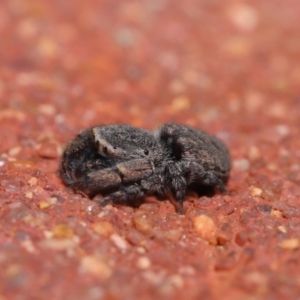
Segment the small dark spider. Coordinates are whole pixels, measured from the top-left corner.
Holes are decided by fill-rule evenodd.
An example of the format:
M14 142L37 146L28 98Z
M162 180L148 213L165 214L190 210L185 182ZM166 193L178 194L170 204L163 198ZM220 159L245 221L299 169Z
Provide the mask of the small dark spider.
M84 130L68 144L63 154L60 174L64 182L76 191L82 192L92 198L99 194L104 196L99 203L104 206L109 203L127 203L148 195L155 195L168 196L175 205L178 213L183 213L183 202L188 190L193 189L198 191L202 188L209 187L224 192L230 169L230 156L226 147L218 138L184 125L170 124L165 124L154 133L127 125L111 125L97 126Z

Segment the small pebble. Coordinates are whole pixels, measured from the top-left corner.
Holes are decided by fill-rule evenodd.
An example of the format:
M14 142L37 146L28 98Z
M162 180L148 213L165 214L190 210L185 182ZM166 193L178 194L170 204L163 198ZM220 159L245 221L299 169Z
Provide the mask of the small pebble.
M190 107L190 99L186 96L179 96L175 98L172 101L170 108L170 110L174 112L178 112L189 109Z
M263 272L259 271L249 271L251 272L247 273L244 275L245 285L254 290L254 291L259 289L261 291L266 291L267 287L269 283L269 279Z
M193 218L193 225L196 232L198 233L201 238L209 242L210 244L215 245L217 244L217 238L216 234L217 232L217 228L214 221L209 217L205 215L200 215Z
M143 272L142 276L144 277L142 278L151 284L155 286L157 286L161 284L165 278L164 278L165 276L163 272L155 272L151 270L146 270L148 271Z
M26 239L28 240L25 240L21 242L21 246L28 252L31 253L35 253L37 252L36 248L33 243L32 240Z
M57 199L54 195L53 197L49 197L47 200L47 202L51 204L52 205L53 205L57 203Z
M134 213L133 217L133 221L135 228L139 231L144 234L150 234L152 231L155 224L155 216L150 212L139 209Z
M101 221L92 224L92 228L94 231L96 233L106 238L110 236L110 235L114 233L114 229L110 222L105 221Z
M150 259L144 256L139 258L138 259L136 265L139 269L147 269L151 266L151 262Z
M52 229L52 233L54 238L59 238L61 239L66 238L70 238L74 236L74 232L72 228L65 224L59 224Z
M270 188L265 188L262 192L261 197L265 199L271 200L273 201L278 199L279 198L279 194L274 191Z
M145 254L146 252L145 248L143 247L137 247L135 248L137 252L137 253L141 254Z
M4 109L2 108L0 112L0 120L7 118L8 119L14 119L20 121L22 121L26 119L27 115L24 114L26 113L19 111L21 110L13 109ZM2 86L2 82L0 82L0 91L1 93Z
M261 154L259 149L255 146L251 146L248 151L248 158L253 161L254 160L255 160L261 157Z
M97 215L99 213L100 209L99 205L95 204L97 205L92 204L90 206L89 204L86 208L86 212L90 215Z
M186 265L184 265L180 267L179 268L178 272L183 275L191 275L189 276L195 275L196 272L194 268L190 266Z
M25 197L29 199L32 199L33 197L33 192L32 191L28 191L25 193Z
M44 114L50 116L54 115L56 114L56 110L55 106L54 106L50 104L40 104L38 107L38 111L42 114Z
M81 260L81 268L86 272L99 277L102 279L108 279L112 274L112 270L111 268L105 260L92 255L88 255L90 256L84 256Z
M145 242L145 235L144 235L136 229L132 228L133 229L130 229L126 236L126 238L129 242L130 243L134 245L143 245Z
M251 187L250 190L250 195L253 197L257 196L261 196L261 195L263 191L259 188L255 187Z
M164 237L168 240L174 242L176 242L180 240L182 236L182 229L180 228L176 229L172 229L168 230L165 232L164 233Z
M119 235L115 233L111 235L110 238L112 240L116 247L120 249L121 250L126 250L128 248L128 244L126 240L122 237Z
M50 207L51 205L52 204L44 200L43 200L38 203L38 207L41 209L46 209Z
M300 242L298 238L292 238L284 240L283 241L279 243L279 247L280 247L287 250L294 250L299 248L300 246Z
M35 186L37 184L38 180L38 178L36 177L31 177L28 181L27 183L31 186Z
M279 135L280 135L284 137L287 137L285 136L289 135L290 131L289 127L286 125L281 124L281 125L276 126L275 129Z
M9 156L14 157L18 155L21 151L22 150L21 147L17 146L12 148L11 148L8 153Z
M239 29L243 31L251 31L255 29L257 25L259 20L259 16L257 10L253 7L247 4L236 2L238 3L231 5L228 11L228 16L231 22Z
M162 283L162 284L159 288L159 289L161 293L166 295L174 292L174 289L177 289L182 287L184 283L182 276L175 274L170 276Z
M186 218L188 218L188 219L193 221L193 219L197 216L204 214L204 212L203 208L190 208L192 209L188 209L185 213Z
M245 171L249 169L250 165L250 163L248 159L237 159L233 161L233 167L238 171Z
M279 227L278 225L278 230L283 233L287 233L287 230L285 226L280 225Z
M222 246L223 245L224 245L230 241L230 235L227 233L229 232L223 231L219 232L218 231L217 240L217 244Z
M75 236L74 237L74 238L59 239L55 238L48 238L39 242L39 244L41 247L50 249L58 251L65 250L70 250L79 245L79 238Z
M58 46L55 40L47 36L42 36L37 42L37 50L42 57L48 58L52 58L56 56L58 52ZM46 103L46 106L53 106L51 105L47 105ZM39 110L42 112L40 109ZM44 104L43 106L45 106Z
M33 191L35 195L40 196L38 195L43 195L44 194L44 190L40 185L39 187L38 185L34 187Z
M13 160L15 161L10 161L9 164L9 168L12 169L34 169L35 167L35 163L33 161L27 160Z
M172 274L169 278L169 280L175 287L180 288L183 286L184 282L184 281L181 275L175 274L173 276Z
M282 212L280 210L272 209L271 211L271 215L279 218L282 217Z
M147 211L153 214L157 213L159 210L159 204L155 203L144 203L140 205L138 211L144 210L142 211Z
M40 157L49 159L53 159L59 157L60 153L60 150L57 144L53 142L46 142L42 144L41 144L38 149L37 152Z
M278 165L275 163L271 163L267 164L266 168L270 171L276 171L278 169Z

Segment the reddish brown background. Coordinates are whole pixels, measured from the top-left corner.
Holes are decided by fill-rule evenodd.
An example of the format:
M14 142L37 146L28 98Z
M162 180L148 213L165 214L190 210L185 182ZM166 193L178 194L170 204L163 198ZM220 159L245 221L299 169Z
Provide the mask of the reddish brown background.
M299 137L300 97L299 87L300 77L300 2L296 0L237 1L201 0L82 1L2 0L0 4L0 268L0 299L193 299L296 299L300 294L300 141ZM100 209L94 202L75 194L63 185L56 174L64 145L81 129L99 123L127 123L152 130L166 121L188 124L216 135L228 145L232 155L233 165L227 193L209 198L189 195L185 204L186 214L178 216L169 202L149 198L141 207L109 206Z

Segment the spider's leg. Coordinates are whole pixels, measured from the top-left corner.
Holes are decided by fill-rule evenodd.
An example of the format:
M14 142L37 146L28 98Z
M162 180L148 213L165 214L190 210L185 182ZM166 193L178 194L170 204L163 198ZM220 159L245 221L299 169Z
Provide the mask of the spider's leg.
M117 164L116 167L122 179L122 183L126 184L130 183L139 182L141 179L150 177L153 173L154 172L154 168L149 160L145 159L135 159L123 162Z
M174 193L170 191L168 191L167 190L166 195L171 203L174 205L175 209L178 214L184 214L184 210L183 203L184 198L180 198L180 199L176 197L174 197Z
M113 189L117 189L121 184L121 178L118 172L115 168L106 168L108 169L99 170L90 172L79 180L72 184L72 189L82 191L92 197L96 195Z
M133 185L124 186L117 191L111 193L107 195L99 201L100 206L104 206L111 203L115 204L120 203L128 203L128 202L133 200L142 198L142 197L146 195L141 186L137 184L133 184Z
M223 192L225 189L225 185L221 178L220 180L219 174L217 174L212 170L205 170L205 168L201 165L195 162L187 162L183 161L182 160L181 165L182 170L185 170L188 185L192 183L198 183L204 185L215 187L220 191Z
M116 190L123 185L127 185L131 183L138 182L143 178L151 176L153 172L151 164L147 160L141 159L135 159L137 160L128 161L117 164L115 167L105 168L99 170L93 171L87 173L78 180L72 184L72 188L75 190L81 191L93 197L97 194L106 193L109 191Z
M177 212L179 213L183 213L183 202L185 198L187 189L187 184L184 172L182 172L182 168L180 164L175 162L169 162L166 166L164 175L165 185L167 191L166 193L170 200L175 206Z
M136 199L142 198L148 195L152 195L156 193L162 193L162 178L159 173L155 173L150 176L136 183L129 185L124 185L118 189L118 190L107 195L99 201L100 206L104 206L110 203L127 203Z

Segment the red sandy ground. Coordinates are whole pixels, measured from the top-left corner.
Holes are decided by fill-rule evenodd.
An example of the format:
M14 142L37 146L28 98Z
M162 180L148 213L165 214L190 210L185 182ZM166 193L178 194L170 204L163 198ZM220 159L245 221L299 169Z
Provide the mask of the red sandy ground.
M0 142L0 299L71 299L298 299L300 294L300 143L299 137L300 113L300 48L300 1L258 0L249 1L167 0L120 1L3 0L0 4ZM138 208L123 206L108 206L100 209L95 202L75 194L62 184L56 173L64 146L79 130L95 124L126 123L152 130L167 121L188 124L216 135L227 144L231 152L233 164L227 192L208 198L190 194L185 201L186 215L178 216L169 201L150 198Z

